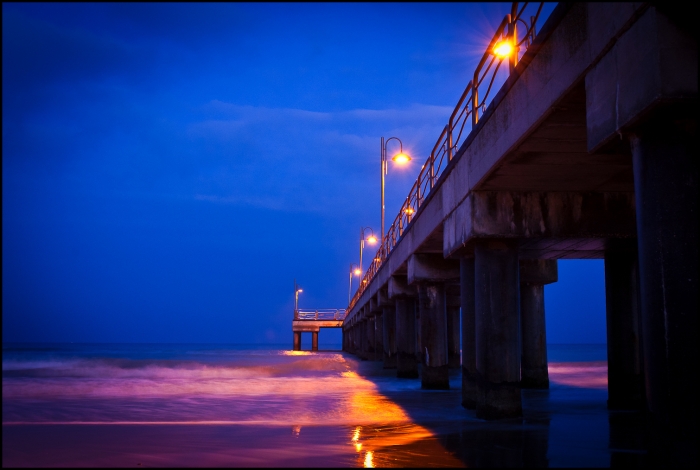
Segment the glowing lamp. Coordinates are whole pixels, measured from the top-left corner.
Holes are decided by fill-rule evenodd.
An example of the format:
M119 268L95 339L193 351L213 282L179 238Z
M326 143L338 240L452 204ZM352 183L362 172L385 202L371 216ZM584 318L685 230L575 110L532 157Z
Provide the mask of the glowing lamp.
M512 54L514 50L513 46L510 40L502 40L497 43L493 48L493 52L496 56L500 58L504 58Z
M414 209L410 207L409 207L405 209L404 208L404 212L409 215L413 214L414 213Z
M412 159L408 155L402 152L393 157L392 160L397 163L399 164L403 164L408 162Z
M367 240L370 244L373 244L377 242L377 238L373 235L370 235Z
M361 274L361 270L358 268L354 270L354 274L359 276Z

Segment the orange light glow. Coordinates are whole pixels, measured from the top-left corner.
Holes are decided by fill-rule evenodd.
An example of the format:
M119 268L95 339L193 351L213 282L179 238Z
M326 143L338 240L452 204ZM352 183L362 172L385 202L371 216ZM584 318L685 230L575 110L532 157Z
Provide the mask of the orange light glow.
M493 52L496 56L500 58L504 58L512 54L514 50L513 46L509 40L502 40L497 43L493 48Z
M368 281L365 279L364 278L362 282L365 283Z
M405 209L404 208L404 212L409 215L413 214L414 213L414 209L410 207L409 207Z
M399 153L392 158L393 161L399 164L403 164L408 162L412 159L407 154L403 153Z
M359 276L361 274L361 270L358 268L357 267L354 271L354 274Z
M377 242L377 238L373 235L370 235L367 240L370 244L373 244Z
M365 455L364 466L364 468L374 468L373 459L373 453L372 451L368 451Z

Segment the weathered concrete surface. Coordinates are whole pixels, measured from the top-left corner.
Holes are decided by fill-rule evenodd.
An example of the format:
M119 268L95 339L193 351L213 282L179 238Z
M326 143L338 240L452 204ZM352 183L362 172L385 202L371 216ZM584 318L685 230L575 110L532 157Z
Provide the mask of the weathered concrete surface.
M416 336L415 313L415 298L407 296L395 296L396 308L396 331L397 353L397 378L419 378L418 363L416 355Z
M539 260L521 259L519 263L520 275L520 314L522 354L521 359L521 387L544 389L549 388L545 312L544 285L558 281L558 268L556 260Z
M445 285L441 282L420 281L418 287L419 296L418 296L420 316L422 358L421 379L421 386L425 389L449 389L449 378L447 346L447 324L445 300Z
M388 369L392 369L397 367L396 357L397 359L396 329L396 320L395 299L394 302L390 305L385 306L382 314L383 324L383 358L384 368Z
M519 268L517 244L509 240L482 240L475 243L475 333L477 384L478 388L477 417L488 419L493 419L522 416L522 409L520 379L521 356L519 314Z
M460 309L461 303L460 292L460 288L459 284L446 284L446 309L447 333L448 365L450 369L458 369L461 367L460 320Z
M408 273L407 280L408 284L413 284L417 282L434 282L459 281L459 264L457 261L443 258L440 254L431 254L419 253L411 256L408 260Z
M522 239L521 256L525 258L602 258L605 238L627 238L636 236L635 201L633 193L619 192L608 193L592 192L533 192L529 193L508 191L488 192L478 191L470 194L445 221L443 252L445 256L472 251L468 245L477 239L497 237ZM536 239L530 244L528 239Z
M468 409L476 409L478 399L476 360L475 303L475 277L474 258L470 257L460 258L460 283L462 342L462 406Z

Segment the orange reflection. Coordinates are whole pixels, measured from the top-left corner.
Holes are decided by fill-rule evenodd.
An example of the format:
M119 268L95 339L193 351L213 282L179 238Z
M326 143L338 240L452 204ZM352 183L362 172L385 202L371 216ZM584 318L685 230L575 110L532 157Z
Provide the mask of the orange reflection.
M364 466L364 468L374 468L373 459L373 453L372 451L368 451L365 455Z

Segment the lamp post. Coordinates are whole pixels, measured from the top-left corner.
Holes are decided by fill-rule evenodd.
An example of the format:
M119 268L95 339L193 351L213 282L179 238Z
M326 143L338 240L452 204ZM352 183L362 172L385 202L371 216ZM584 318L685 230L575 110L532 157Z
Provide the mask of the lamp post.
M390 140L394 139L398 141L400 145L400 149L399 153L392 157L393 161L400 164L406 163L411 160L410 156L404 153L402 149L402 143L400 139L396 137L391 137L385 140L383 136L381 139L381 238L382 242L385 234L385 176L388 172L388 168L386 146Z
M351 299L351 294L352 278L353 274L358 275L358 277L361 273L361 270L357 264L352 263L350 265L349 278L350 276L349 283L349 287L348 304L349 306Z
M296 282L296 278L294 281L295 303L294 304L295 316L298 309L298 296L299 292L303 292L303 291L298 285Z
M365 233L368 228L370 231L370 235L366 240L371 244L377 243L377 239L374 234L372 229L369 227L361 227L360 248L360 256L359 265L360 275L362 272L362 258L365 239Z

